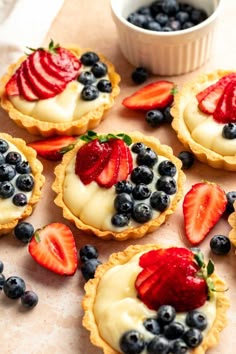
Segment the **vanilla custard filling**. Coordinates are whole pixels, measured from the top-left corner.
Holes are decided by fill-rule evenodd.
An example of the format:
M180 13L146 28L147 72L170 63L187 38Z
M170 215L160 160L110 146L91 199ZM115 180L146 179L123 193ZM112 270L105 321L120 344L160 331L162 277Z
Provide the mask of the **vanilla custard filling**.
M27 205L23 206L18 206L14 205L12 201L12 197L4 199L0 198L0 224L3 224L8 223L20 217L23 213ZM22 157L22 161L27 161L27 159L23 153L17 149L17 147L13 144L9 142L8 141L9 147L9 148L7 152L14 151L20 153ZM17 188L15 184L15 182L19 174L16 174L16 175L10 182L14 185L15 189L16 193L17 192ZM31 197L32 193L32 191L28 192L23 192L27 197L28 202ZM19 189L18 192L20 192Z
M84 223L100 230L108 230L120 232L131 227L136 227L140 225L131 218L129 225L122 227L117 227L113 225L111 221L112 217L116 212L114 205L114 200L117 195L115 191L115 186L108 188L102 188L94 181L87 185L85 185L75 173L75 167L76 155L71 160L66 169L63 187L63 198L65 203L71 212ZM157 171L157 165L162 161L167 159L162 156L158 155L158 162L153 166L154 177L152 183L148 185L150 190L154 191L156 190L155 185L157 180L160 176ZM159 217L160 212L153 210L153 218ZM135 203L142 202L150 204L149 199L146 199L142 201L135 201ZM135 158L133 154L133 168L137 166L135 162ZM171 201L174 198L175 194L170 196ZM178 173L174 177L175 181L177 179Z
M93 309L96 323L98 327L101 336L111 347L120 352L119 341L123 333L129 330L137 330L143 335L146 340L152 339L154 335L151 332L147 331L143 325L144 320L148 318L156 318L156 311L150 309L142 302L138 299L135 287L135 279L142 269L139 265L139 259L142 253L139 253L130 259L127 263L115 266L106 271L99 283L97 290ZM212 326L216 315L216 299L214 293L211 297L210 301L206 301L204 305L198 309L206 315L208 322L208 327L202 332L204 337ZM176 320L183 323L186 313L177 313ZM147 354L146 349L141 354Z

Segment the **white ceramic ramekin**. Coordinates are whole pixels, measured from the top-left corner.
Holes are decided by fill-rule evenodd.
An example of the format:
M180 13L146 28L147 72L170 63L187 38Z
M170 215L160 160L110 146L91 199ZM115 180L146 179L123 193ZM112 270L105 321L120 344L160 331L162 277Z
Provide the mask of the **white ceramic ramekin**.
M208 18L200 24L188 29L171 32L156 32L144 29L133 25L126 20L129 14L142 6L151 4L154 0L110 0L112 14L117 30L121 50L126 59L135 67L142 66L149 70L152 74L167 76L178 75L187 73L196 69L205 63L211 55L216 25L220 13L222 0L185 0L181 2L189 3L197 8L203 8L208 13Z

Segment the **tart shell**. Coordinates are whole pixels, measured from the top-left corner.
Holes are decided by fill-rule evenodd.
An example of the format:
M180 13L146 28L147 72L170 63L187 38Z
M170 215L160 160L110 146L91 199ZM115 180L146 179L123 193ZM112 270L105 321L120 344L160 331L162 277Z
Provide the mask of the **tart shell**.
M229 233L229 238L231 242L234 246L235 248L236 246L236 211L235 211L229 215L228 222L231 227L231 231ZM236 201L234 204L234 210L236 210Z
M31 134L36 135L40 135L46 137L57 135L80 135L85 133L86 131L91 130L98 126L105 117L105 112L113 106L115 97L119 94L120 90L119 87L120 77L118 73L116 73L113 64L106 59L102 54L98 54L100 58L108 67L108 75L113 87L112 91L110 95L110 99L107 104L103 104L95 109L90 111L78 119L60 123L41 121L31 116L23 114L17 109L14 106L8 98L5 89L5 85L20 65L26 58L26 56L21 57L16 63L9 66L8 71L2 78L0 82L0 96L2 108L8 112L9 116L19 127L24 128ZM80 57L84 52L91 51L88 48L84 49L72 45L70 46L63 46L72 52L75 56Z
M209 165L214 168L226 170L231 171L236 171L236 154L232 156L225 156L215 152L205 147L193 140L189 131L184 121L183 112L187 104L191 98L201 91L203 85L208 82L212 83L217 80L234 71L219 70L212 73L200 75L197 80L190 83L185 84L181 90L174 96L174 103L172 108L171 113L173 117L172 126L175 131L176 131L178 139L179 139L186 149L191 150L198 160Z
M93 309L100 280L109 269L115 266L124 264L137 254L141 252L147 252L153 249L157 249L162 248L158 245L146 244L148 245L132 245L130 246L122 252L115 253L111 255L107 263L102 264L98 266L94 278L89 280L85 285L85 295L82 302L82 306L84 311L84 315L82 324L90 333L90 339L92 344L102 349L105 354L118 354L120 353L110 347L110 345L100 336L94 315ZM229 306L229 301L223 292L217 292L216 309L216 316L213 325L204 338L203 342L197 348L190 350L191 354L204 354L210 348L217 345L219 341L219 335L222 330L227 324L226 312ZM224 289L225 283L214 273L212 278L217 288Z
M92 234L104 240L114 239L119 241L123 241L129 239L137 239L142 237L151 232L155 231L159 226L165 222L166 218L174 212L177 206L178 201L183 197L183 185L185 180L185 176L181 169L182 164L180 160L173 155L172 149L168 146L162 145L158 139L150 136L145 136L138 132L129 133L129 135L132 139L133 143L141 141L153 149L156 153L164 156L173 162L176 166L178 171L177 192L170 205L170 207L163 212L157 217L137 227L131 227L121 232L107 231L102 231L84 223L77 217L73 214L65 204L63 198L63 183L66 167L78 150L83 146L84 142L79 140L74 149L65 154L61 163L55 169L56 178L51 188L56 192L55 204L62 208L64 217L74 223L78 229L89 234Z
M15 228L19 221L24 219L33 213L33 208L39 200L41 196L41 190L44 183L45 179L42 173L43 169L43 165L41 163L36 157L37 155L35 150L27 146L23 139L18 138L14 138L6 133L0 133L0 138L5 140L15 145L19 150L21 152L25 155L29 164L31 168L34 179L34 186L31 197L21 216L5 224L0 224L0 235L8 234Z

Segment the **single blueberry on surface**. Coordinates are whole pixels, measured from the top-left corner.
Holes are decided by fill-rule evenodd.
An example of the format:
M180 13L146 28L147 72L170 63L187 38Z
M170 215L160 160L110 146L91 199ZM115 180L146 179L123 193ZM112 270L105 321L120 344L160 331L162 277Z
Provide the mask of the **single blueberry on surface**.
M6 296L12 299L16 299L21 297L25 291L26 286L24 280L21 278L17 276L12 276L8 278L7 278L4 283L3 290Z
M145 82L147 79L149 75L147 70L143 67L138 67L132 72L131 77L133 82L137 84L141 84Z
M32 224L27 222L22 222L17 224L14 230L14 234L16 238L20 241L25 244L29 243L32 238L34 234L34 228Z
M210 241L210 247L213 253L217 255L225 255L229 253L231 249L231 244L230 240L227 236L218 234L218 235L213 236L211 240Z
M30 291L25 291L21 296L21 303L24 307L29 309L35 307L38 303L39 299L37 294L33 291L32 291L28 290Z
M84 262L88 260L89 259L98 258L98 251L96 247L92 245L88 244L87 244L83 246L82 246L79 251L79 256L81 261Z
M84 278L87 282L90 279L94 278L94 277L96 270L96 269L101 263L102 262L95 258L91 258L93 259L89 259L82 264L81 267L81 271Z

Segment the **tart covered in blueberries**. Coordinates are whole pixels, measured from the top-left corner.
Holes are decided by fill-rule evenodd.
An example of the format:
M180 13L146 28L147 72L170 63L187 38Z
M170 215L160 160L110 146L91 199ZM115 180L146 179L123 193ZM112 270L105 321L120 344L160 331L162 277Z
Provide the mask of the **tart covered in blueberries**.
M172 126L176 132L179 139L185 147L191 150L200 161L208 164L213 167L232 171L236 171L236 103L236 72L232 72L221 70L207 74L203 74L196 80L185 85L174 97L174 104L171 113L174 117Z
M73 222L80 229L86 232L94 234L103 239L114 239L122 241L131 238L139 238L156 229L164 222L167 216L173 213L183 193L183 184L185 177L181 169L181 162L173 154L171 148L165 145L161 145L158 139L135 132L126 135L122 133L100 135L90 130L87 135L83 136L78 140L73 149L64 155L62 161L55 169L56 178L52 188L57 194L55 203L63 209L63 216Z
M90 341L96 346L102 349L105 354L127 354L180 353L203 354L218 343L220 331L227 325L226 314L230 302L225 295L225 283L214 273L214 265L210 260L205 264L203 255L199 250L194 251L181 247L174 247L162 248L157 245L135 245L129 247L123 252L115 253L111 255L107 263L98 266L94 277L85 283L85 294L82 304L84 311L83 326L90 331Z
M19 220L24 219L32 213L33 207L39 200L41 193L41 189L44 182L44 177L42 174L43 167L40 161L36 159L36 153L32 148L28 147L22 139L12 137L8 134L4 133L0 133L0 211L0 235L8 233L15 228Z
M114 104L114 98L119 94L119 86L120 76L116 73L113 65L102 55L94 52L88 49L82 49L76 46L64 47L51 41L47 49L42 48L34 49L29 48L30 54L21 58L16 63L9 66L8 73L1 79L0 88L1 105L8 113L11 119L21 127L25 128L32 134L39 134L44 136L63 135L79 135L84 133L88 130L96 127L104 117L104 113Z

